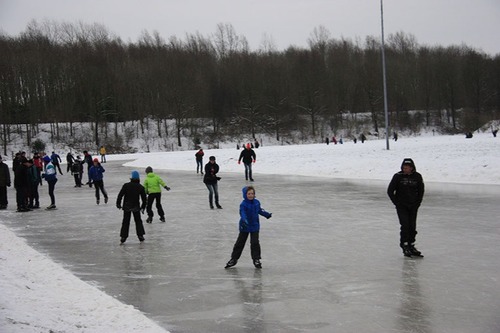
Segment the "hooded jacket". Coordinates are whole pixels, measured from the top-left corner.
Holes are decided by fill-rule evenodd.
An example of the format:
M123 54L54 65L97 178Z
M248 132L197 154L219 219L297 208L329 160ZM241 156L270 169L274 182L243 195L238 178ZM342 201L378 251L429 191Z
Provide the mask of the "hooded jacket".
M146 194L143 186L140 184L139 179L131 179L131 181L123 185L117 197L116 203L117 207L129 212L137 212L141 210L146 208L147 200ZM121 203L123 199L123 204Z
M261 208L260 201L255 198L252 200L247 199L247 187L245 186L242 190L243 196L243 200L240 205L240 215L239 228L240 232L259 232L260 228L259 215L265 216L268 220L271 216L271 213L268 212Z
M149 172L146 176L145 180L144 181L144 186L146 194L159 193L161 193L161 189L166 186L165 182L157 175L153 172Z
M421 174L417 172L414 162L411 158L405 158L401 165L401 171L400 171L394 175L387 189L388 196L396 207L401 206L409 208L418 208L423 200L424 190L424 183ZM414 168L411 174L404 174L402 170L405 164L409 164Z
M93 165L91 167L88 172L89 174L90 179L93 181L102 181L103 179L103 174L105 171L105 170L99 162L97 166Z

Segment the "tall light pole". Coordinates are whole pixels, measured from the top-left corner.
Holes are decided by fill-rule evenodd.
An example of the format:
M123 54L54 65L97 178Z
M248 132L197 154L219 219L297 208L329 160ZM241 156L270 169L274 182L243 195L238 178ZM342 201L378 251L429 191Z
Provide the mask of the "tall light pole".
M386 142L386 149L389 150L389 120L388 113L387 96L386 73L385 53L384 32L383 6L383 0L380 1L381 17L381 45L382 63L383 83L384 105L385 122Z

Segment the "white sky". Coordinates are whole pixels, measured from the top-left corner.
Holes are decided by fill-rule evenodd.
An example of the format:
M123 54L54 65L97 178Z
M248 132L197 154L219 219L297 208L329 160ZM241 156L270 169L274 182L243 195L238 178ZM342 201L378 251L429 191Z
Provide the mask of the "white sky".
M40 21L45 19L75 23L79 21L90 24L101 23L125 41L135 42L143 30L151 32L157 30L166 41L171 35L183 39L187 33L193 34L198 32L206 37L211 36L219 23L232 24L238 34L246 37L252 49L259 48L265 36L272 39L279 50L292 45L305 47L313 29L321 25L327 28L333 38L363 39L367 36L380 36L380 0L374 0L181 0L81 0L77 1L63 0L0 0L0 29L10 35L16 35L25 29L27 23L34 18ZM500 54L500 0L384 0L384 14L385 36L400 31L413 34L421 45L459 45L463 43L492 55Z
M474 134L474 138L465 140L464 135L438 136L401 137L397 142L391 141L390 150L386 150L385 139L370 139L363 144L347 141L342 145L315 144L288 146L275 146L265 145L256 150L257 161L254 167L254 178L258 181L258 173L292 175L316 176L333 178L382 180L388 183L395 172L399 171L401 162L406 157L412 157L425 182L431 182L500 185L500 157L498 150L500 137L495 138L490 132ZM1 223L6 214L15 214L13 210L0 212L0 332L25 332L28 327L33 332L44 332L50 329L60 332L74 332L77 326L80 333L138 332L164 332L161 328L132 307L121 303L81 280L30 247ZM123 155L108 155L108 160L137 160L126 164L142 170L149 165L156 169L181 170L195 170L194 151L185 151ZM219 174L222 178L226 172L239 172L243 178L243 165L236 164L240 152L233 148L205 150L205 157L215 155L221 168ZM176 195L173 188L170 195Z

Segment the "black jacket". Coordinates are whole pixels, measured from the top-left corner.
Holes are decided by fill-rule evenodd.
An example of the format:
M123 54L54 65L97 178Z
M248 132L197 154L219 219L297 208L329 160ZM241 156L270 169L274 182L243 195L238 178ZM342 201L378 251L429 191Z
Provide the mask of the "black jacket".
M4 162L0 163L0 186L11 186L10 171L8 167Z
M206 184L212 185L217 184L217 181L221 178L216 176L219 171L219 167L217 163L213 163L209 162L204 167L205 172L204 176L203 181Z
M255 150L245 148L241 151L238 162L240 162L243 158L243 162L246 164L248 164L252 163L252 161L256 159L256 155L254 151Z
M119 193L117 199L116 203L117 207L121 208L125 211L130 211L135 212L145 208L147 204L147 199L144 187L140 183L139 181L132 180L128 183L125 183ZM121 203L123 198L123 204ZM141 199L142 205L140 202Z
M413 168L413 172L410 174L404 174L402 170L394 175L388 187L387 191L388 195L395 206L404 206L410 208L418 208L423 200L424 190L424 184L423 179L420 173L416 172L416 167L411 159L405 159L401 167L402 169L404 164L410 164Z

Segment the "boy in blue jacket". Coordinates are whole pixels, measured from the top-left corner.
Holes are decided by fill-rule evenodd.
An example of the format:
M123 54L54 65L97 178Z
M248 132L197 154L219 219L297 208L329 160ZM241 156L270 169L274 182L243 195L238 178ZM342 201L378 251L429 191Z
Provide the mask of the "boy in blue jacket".
M259 229L260 231L259 214L269 219L273 214L266 211L260 206L260 201L255 198L255 189L251 186L247 186L242 189L243 195L243 200L240 205L239 235L234 245L230 260L227 263L225 268L231 267L237 264L237 262L241 255L248 237L250 235L251 256L255 267L258 268L263 268L260 261L261 257L261 250L259 240Z

